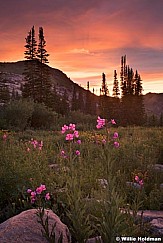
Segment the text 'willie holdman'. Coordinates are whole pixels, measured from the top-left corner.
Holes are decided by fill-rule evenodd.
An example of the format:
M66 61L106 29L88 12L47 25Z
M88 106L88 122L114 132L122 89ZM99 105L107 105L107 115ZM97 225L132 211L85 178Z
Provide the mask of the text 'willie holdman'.
M160 237L127 237L123 236L125 237L121 236L123 237L116 237L116 241L123 242L132 242L130 241L135 242L162 242L162 238Z

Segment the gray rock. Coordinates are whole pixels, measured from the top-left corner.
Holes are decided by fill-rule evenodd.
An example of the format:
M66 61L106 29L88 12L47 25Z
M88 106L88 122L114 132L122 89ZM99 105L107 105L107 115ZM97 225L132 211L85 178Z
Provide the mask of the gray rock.
M126 185L129 186L130 186L137 189L141 189L141 185L137 184L139 183L130 182L126 182Z
M91 238L86 241L86 243L103 243L103 241L101 237L102 236L98 236L98 237Z
M41 232L42 228L42 227L38 222L38 217L36 214L36 209L31 209L26 211L25 211L11 218L0 224L0 242L3 243L22 243L26 242L35 243L48 243L48 241L43 237ZM45 210L45 214L44 218L46 218L48 212L49 220L49 229L51 233L52 227L56 222L55 232L56 238L56 243L58 242L58 237L59 239L60 234L62 234L64 243L68 243L71 242L71 239L69 231L66 225L63 224L60 220L58 216L54 214L51 210Z
M158 171L163 172L163 164L155 164L153 167L154 170Z
M156 218L158 219L153 219L150 223L152 227L153 227L155 231L162 235L163 235L163 218Z

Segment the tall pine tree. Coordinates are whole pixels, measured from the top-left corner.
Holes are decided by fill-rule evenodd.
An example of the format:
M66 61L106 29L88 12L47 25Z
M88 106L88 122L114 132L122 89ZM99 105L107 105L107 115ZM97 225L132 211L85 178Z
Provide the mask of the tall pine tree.
M36 84L37 72L37 63L36 59L37 51L37 42L35 38L35 30L34 25L31 30L29 32L26 38L25 37L26 43L25 47L26 49L24 53L27 60L25 63L24 72L24 79L25 83L23 88L22 89L22 96L25 98L29 97L33 99L35 101L37 101L37 92L35 82Z
M114 70L114 77L113 90L113 97L118 98L120 94L119 85L119 83L117 77L117 72L118 71Z
M48 59L49 53L48 55L46 48L45 50L46 44L45 38L44 36L44 32L42 27L40 27L39 30L39 42L37 51L37 55L36 55L39 62L40 62L38 66L38 73L39 73L38 77L37 82L39 93L39 102L43 102L44 103L48 106L50 106L50 102L49 95L52 91L52 87L49 70L47 65L44 64L48 63Z

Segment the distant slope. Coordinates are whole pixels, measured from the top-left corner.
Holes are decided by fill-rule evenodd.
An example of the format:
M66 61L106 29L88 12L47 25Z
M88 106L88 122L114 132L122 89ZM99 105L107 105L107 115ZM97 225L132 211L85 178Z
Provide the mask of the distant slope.
M0 62L0 72L7 85L9 86L11 93L13 88L20 94L21 94L20 87L23 82L24 77L23 74L25 65L25 61L19 61L17 62ZM78 94L79 90L83 92L84 96L86 95L87 90L86 90L75 83L69 78L62 71L48 66L50 73L52 83L55 84L57 92L62 95L63 95L66 90L69 100L73 99L72 98L72 95L74 87L75 86L76 91ZM158 94L156 93L149 93L145 95L144 96L144 101L145 109L148 114L154 114L158 116L162 113L163 113L163 93Z
M20 61L16 62L0 62L0 72L4 74L3 75L5 79L8 86L13 89L13 86L20 94L20 86L24 79L24 75L23 74L25 66L25 61ZM55 84L57 92L60 94L64 94L65 89L66 90L69 97L71 100L73 89L73 87L76 86L75 89L76 87L77 93L80 89L81 90L85 93L85 89L84 89L77 84L73 82L70 78L66 77L68 76L58 69L52 68L48 66L50 73L52 83Z
M163 93L158 93L160 94L154 93L149 93L145 95L144 96L144 103L146 111L149 114L156 114L154 115L160 116L161 113L163 113Z

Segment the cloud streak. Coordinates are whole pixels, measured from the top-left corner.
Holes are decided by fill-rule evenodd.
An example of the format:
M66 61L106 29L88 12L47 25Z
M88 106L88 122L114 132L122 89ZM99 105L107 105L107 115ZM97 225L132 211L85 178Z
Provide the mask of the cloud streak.
M163 19L162 11L163 7L163 1L159 0L155 1L151 0L114 0L68 0L45 0L28 0L24 1L20 0L6 0L1 2L0 15L0 19L1 23L0 27L1 41L0 49L1 55L0 61L14 61L24 59L24 52L25 38L33 25L35 25L36 37L38 36L38 30L39 26L43 26L47 44L47 50L50 54L49 60L51 66L58 68L67 73L69 77L78 82L83 80L83 84L89 78L92 82L96 81L100 85L101 80L98 80L102 72L106 73L111 80L115 68L119 73L120 63L120 56L127 54L128 65L139 71L144 81L145 86L154 90L156 89L156 83L162 93L161 82L163 79Z

